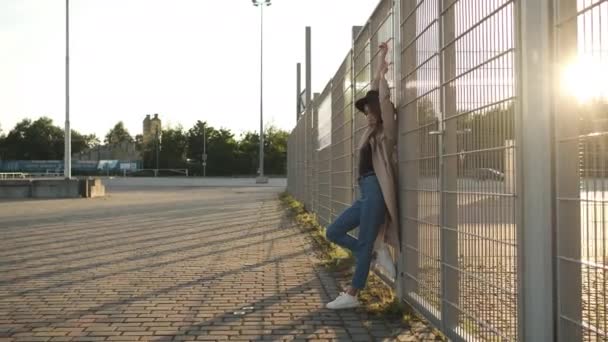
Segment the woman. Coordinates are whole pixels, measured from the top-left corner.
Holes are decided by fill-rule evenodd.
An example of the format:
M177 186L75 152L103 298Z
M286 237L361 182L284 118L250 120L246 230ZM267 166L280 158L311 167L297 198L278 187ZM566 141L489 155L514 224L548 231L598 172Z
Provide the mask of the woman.
M344 211L327 229L327 239L352 251L356 259L356 265L351 285L333 301L327 304L328 309L346 309L358 307L357 293L365 287L371 265L374 246L380 246L377 255L377 263L387 270L390 277L395 278L395 268L384 243L391 245L395 251L399 251L399 245L394 154L396 144L397 130L395 118L395 108L390 99L390 91L385 75L389 69L386 57L389 47L383 42L380 46L380 55L381 61L370 90L364 98L358 100L354 106L367 117L367 128L361 139L358 150L359 156L359 182L361 197L349 208ZM359 228L358 240L347 233L358 226Z

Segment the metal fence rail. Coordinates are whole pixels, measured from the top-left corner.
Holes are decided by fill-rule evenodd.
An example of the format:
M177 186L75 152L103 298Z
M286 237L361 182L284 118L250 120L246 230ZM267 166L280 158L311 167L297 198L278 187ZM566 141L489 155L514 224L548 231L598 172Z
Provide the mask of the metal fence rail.
M0 179L24 179L29 177L29 175L28 173L16 172L0 172Z
M329 225L357 196L358 143L367 124L364 115L357 115L353 102L367 93L378 64L378 44L387 40L391 51L388 78L398 115L399 204L402 245L396 286L404 299L454 341L608 341L608 97L608 0L381 0L354 40L350 51L322 93L316 96L310 113L301 116L288 141L288 191L314 211L323 225Z

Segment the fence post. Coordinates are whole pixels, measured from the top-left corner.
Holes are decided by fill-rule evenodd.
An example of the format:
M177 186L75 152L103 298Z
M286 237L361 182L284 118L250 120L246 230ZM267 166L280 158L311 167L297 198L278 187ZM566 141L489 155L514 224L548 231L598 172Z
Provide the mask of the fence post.
M400 38L401 28L401 0L395 0L393 3L392 25L393 35L393 64L394 96L393 101L398 110L401 102L401 42ZM405 252L403 249L397 258L397 275L395 279L395 287L398 299L404 300L404 280L403 278L405 266ZM397 110L397 147L396 153L397 165L396 172L397 170L397 203L402 203L399 179L400 179L399 148L401 145L401 136L399 128L399 115ZM402 219L399 216L399 224L400 230L399 234L402 240L404 238L403 230L401 226ZM401 217L401 205L399 204L398 211Z
M419 196L416 190L419 179L419 168L415 160L419 155L419 148L420 134L416 114L416 104L407 104L417 98L416 88L412 87L405 87L408 81L415 82L416 74L416 46L414 42L416 35L416 15L410 15L415 9L416 4L406 0L400 0L400 14L399 19L400 33L399 37L400 43L400 70L399 81L401 88L400 101L397 105L398 111L398 140L400 224L401 234L402 261L404 266L400 271L399 277L403 279L402 291L406 298L418 290L418 285L419 255L416 251L419 237L417 223L415 219L418 215Z
M357 99L357 88L355 76L356 76L355 65L356 52L355 43L356 38L362 28L361 26L353 26L351 44L350 68L349 70L351 82L351 112L350 141L351 156L350 161L351 177L350 181L351 191L351 200L356 198L355 181L355 177L354 173L356 156L355 155L356 148L355 133L356 128L355 117L357 110L355 107L355 103Z
M518 302L519 338L524 341L554 341L554 313L553 214L554 192L552 187L553 181L553 147L552 88L553 90L551 33L552 23L552 0L537 0L533 1L517 1L515 9L517 63L516 70L517 103L516 130L517 175L516 180L517 193L521 195L516 211L519 213L518 245L519 295Z
M455 21L455 10L447 10L454 5L454 0L445 0L440 2L438 7L440 50L440 70L441 112L440 117L441 123L439 129L442 133L439 137L440 160L441 222L440 238L442 263L441 267L442 303L441 301L442 323L444 331L451 334L459 324L459 298L460 280L458 256L458 189L458 164L455 155L458 149L457 136L457 121L453 116L457 115L456 100L456 90L452 83L447 82L457 77L456 62Z
M582 260L581 227L580 176L579 171L580 167L579 152L580 140L572 137L579 137L579 118L575 102L573 98L566 96L557 96L555 101L556 157L556 188L557 204L556 261L557 302L556 306L557 334L557 341L582 341L583 333L581 328L583 320L582 293L582 285L583 279L580 260ZM575 61L577 57L578 29L577 2L570 0L559 0L556 9L556 32L555 36L556 65L555 74L559 75L561 65ZM558 83L554 89L557 93L561 90Z
M296 114L296 123L298 119L300 114L301 106L301 63L297 63L296 68L296 89L297 93L296 102L297 107Z
M313 172L312 188L313 193L312 206L312 212L316 215L318 215L319 199L318 183L319 179L318 155L318 151L317 147L318 143L318 102L320 95L319 93L314 93L312 102L313 106L312 110L313 120L313 134L312 132L313 140L312 154Z

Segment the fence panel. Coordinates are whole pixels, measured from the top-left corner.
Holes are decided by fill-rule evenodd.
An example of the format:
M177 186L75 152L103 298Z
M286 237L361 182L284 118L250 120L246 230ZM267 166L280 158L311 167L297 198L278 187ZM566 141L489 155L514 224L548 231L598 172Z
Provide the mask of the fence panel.
M295 136L294 130L293 129L288 137L287 152L287 192L290 194L294 194L295 178L294 171L295 173L294 160L295 156L294 149L294 143L293 143Z
M313 152L314 147L316 144L316 140L312 133L313 133L313 122L314 118L313 111L312 107L311 109L307 110L304 119L305 120L304 125L305 138L306 142L304 147L305 151L306 183L305 192L305 197L304 202L307 209L311 210L312 206L313 182L313 171L314 167Z
M304 151L305 143L305 134L304 130L305 126L305 120L303 114L298 121L297 126L297 145L296 147L298 156L297 159L297 192L296 197L299 201L304 202L305 186L305 149Z
M318 212L319 203L318 188L319 176L318 153L317 143L318 135L318 113L317 106L313 104L317 103L318 95L316 92L313 97L312 120L311 135L312 139L312 143L310 147L310 156L312 164L312 174L311 181L310 185L312 193L311 202L311 212L316 213Z
M410 1L401 1L401 36L402 102L399 110L402 141L400 155L401 167L402 223L404 232L405 270L404 292L419 309L427 314L453 339L517 339L517 243L515 219L515 192L513 82L514 48L513 1L502 0L478 2L425 0L417 3Z
M560 78L561 83L560 96L556 96L556 166L557 244L556 248L558 312L558 335L560 341L593 341L608 340L608 307L607 290L608 250L607 246L608 208L608 91L605 83L608 78L608 1L559 0L557 7L557 17L555 22L558 65L562 66Z
M515 148L519 143L515 137L514 82L515 47L514 0L492 0L480 2L460 1L446 1L442 10L441 57L443 66L442 81L442 110L443 129L442 180L441 189L443 194L442 257L444 268L444 328L455 328L460 336L490 340L517 340L518 252L515 206L516 196ZM457 288L450 284L458 283Z
M351 57L350 51L335 75L332 81L331 95L332 111L332 140L331 144L332 162L332 175L331 184L332 188L331 209L332 214L331 219L332 221L342 212L352 204L353 200L352 165L353 145L352 139L353 109L351 71L352 64Z
M523 76L516 73L518 16L522 0L399 0L399 13L394 13L393 2L382 0L353 43L353 48L322 95L315 99L312 114L301 118L289 139L288 188L299 199L309 203L323 225L328 225L357 195L358 158L357 145L366 125L365 117L354 112L353 100L362 97L369 89L372 73L378 65L377 46L387 40L400 70L397 79L392 68L388 74L398 112L399 134L399 187L403 261L401 289L405 299L453 340L522 340L522 324L534 320L520 314L527 303L520 286L525 274L519 266L532 261L523 259L518 242L531 227L520 224L521 189L523 168L517 161L524 147L520 138L526 114L516 109L527 94L517 97L515 80ZM563 84L555 96L555 195L546 201L554 201L555 233L556 309L546 314L554 316L559 341L596 341L608 339L607 259L608 165L608 60L608 0L551 0L557 12L552 28L555 33L556 73L548 76ZM400 29L399 43L394 41L394 20Z
M393 23L394 15L394 10L392 5L393 1L382 0L370 18L370 48L371 64L370 75L373 78L377 69L381 61L379 57L379 45L384 42L387 43L390 52L387 57L387 61L389 62L389 69L386 75L393 101L396 99L394 91L395 87L394 82L394 64L396 54L394 50L395 44L395 28Z
M317 213L319 219L319 223L325 226L329 225L332 221L331 211L332 201L332 149L331 145L332 131L332 110L331 81L326 87L324 92L317 97L317 101L314 105L318 113L318 137L317 141L319 177L318 185L319 201L319 209Z
M292 144L290 150L292 154L291 158L292 170L292 175L290 179L292 180L292 184L287 185L291 188L290 195L297 199L298 183L297 179L298 175L298 154L297 145L298 141L297 132L297 121L295 127L294 127L290 136L292 140Z
M353 57L354 98L355 100L365 96L369 88L371 80L371 62L370 33L370 27L369 23L362 28L354 42ZM365 117L353 108L353 159L352 157L353 165L352 181L355 191L355 196L359 196L359 190L357 181L358 173L358 167L359 159L358 146L367 124Z
M406 0L401 0L401 78L402 100L398 109L399 117L399 132L401 137L399 149L399 170L401 211L402 247L406 262L404 271L403 291L408 301L437 326L441 325L441 291L440 212L439 163L439 135L432 134L439 129L440 102L439 13L439 0L425 0L418 3Z

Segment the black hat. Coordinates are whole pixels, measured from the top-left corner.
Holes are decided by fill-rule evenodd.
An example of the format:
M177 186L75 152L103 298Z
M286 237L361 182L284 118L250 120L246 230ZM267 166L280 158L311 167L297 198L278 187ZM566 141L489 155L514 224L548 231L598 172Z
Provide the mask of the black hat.
M371 110L380 114L379 97L379 92L375 90L372 90L367 92L366 96L360 99L355 102L355 107L360 111L364 113L364 106L367 105L369 106Z

